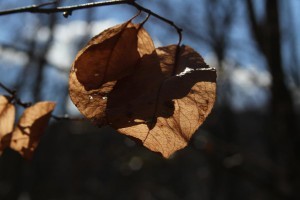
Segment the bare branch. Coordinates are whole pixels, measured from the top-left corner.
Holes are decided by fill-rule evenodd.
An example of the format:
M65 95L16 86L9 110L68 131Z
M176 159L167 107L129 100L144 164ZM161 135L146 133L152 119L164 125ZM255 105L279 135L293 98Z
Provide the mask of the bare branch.
M26 108L32 105L34 103L30 102L24 102L19 99L16 91L9 88L2 83L0 81L0 87L4 89L9 95L9 97L8 97L12 102L25 108ZM65 114L66 115L62 116L51 115L52 118L58 121L63 120L81 121L83 121L86 119L82 118L72 118Z
M10 89L0 82L0 87L4 89L4 90L10 94L14 94L16 92Z
M59 7L51 8L42 8L46 5L56 4L56 1L37 5L33 5L29 6L16 8L8 10L0 11L0 16L2 15L6 15L18 13L42 13L46 14L57 13L61 12L64 13L64 16L67 17L71 15L72 11L77 10L95 7L114 5L127 4L133 6L137 9L155 17L164 22L174 27L176 30L179 36L179 40L178 44L180 45L182 38L182 29L177 26L174 22L166 18L165 18L158 14L153 12L150 10L140 5L133 0L109 0L111 1L91 2L93 3L80 4L76 5Z
M16 8L8 10L0 11L0 16L3 15L13 14L18 13L27 13L25 12L34 13L41 13L48 14L60 12L64 12L77 10L89 8L93 7L97 7L111 5L123 4L127 4L129 2L126 0L113 0L109 1L95 2L89 3L76 5L60 7L50 8L41 8L46 5L54 4L54 2L45 3L38 5L34 5L23 7Z
M125 4L130 5L134 7L140 11L142 11L148 14L147 18L142 24L151 16L152 16L166 23L175 28L179 36L178 47L176 52L176 56L178 53L182 38L182 29L177 26L174 22L157 14L135 2L135 0L111 0L109 1L105 1L74 5L70 6L66 6L49 8L45 8L45 6L50 5L56 5L59 1L54 1L37 5L33 5L24 7L15 8L13 9L0 11L0 16L5 15L20 13L38 13L45 14L58 13L62 13L66 17L70 16L74 10L86 9L87 8L106 6L112 5L116 5ZM16 95L16 91L11 90L5 86L0 82L0 86L10 94L12 99L18 104L24 107L27 107L31 105L31 103L24 103L19 99L18 99ZM67 116L62 117L52 115L52 118L58 120L62 120L71 119ZM74 119L77 120L84 120L82 119Z
M10 96L8 97L12 100L10 101L14 101L17 104L25 108L26 108L32 105L32 103L30 102L22 102L17 96L16 91L9 88L2 83L0 81L0 87L4 89L7 93L9 93Z

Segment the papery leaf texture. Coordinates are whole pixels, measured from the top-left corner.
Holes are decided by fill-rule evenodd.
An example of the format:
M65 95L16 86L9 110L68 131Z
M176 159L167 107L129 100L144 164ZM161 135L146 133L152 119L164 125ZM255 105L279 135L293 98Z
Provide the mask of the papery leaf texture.
M107 100L107 96L113 88L117 80L122 78L132 73L135 69L137 62L143 55L150 54L155 48L151 38L147 32L138 24L132 24L129 20L128 22L109 28L93 38L88 43L77 55L74 62L70 73L69 84L69 91L71 99L81 113L89 119L99 124L104 124L105 111Z
M202 57L194 50L188 46L171 45L155 49L151 37L141 26L127 22L106 30L93 38L77 55L74 62L70 73L69 88L71 99L83 115L99 126L109 125L121 133L139 139L143 145L153 151L161 153L166 159L176 151L185 147L194 133L204 121L211 111L215 101L216 89L216 70L206 65Z
M155 152L160 152L164 157L168 157L176 151L186 146L191 137L206 118L211 111L215 101L216 85L216 71L205 64L201 56L188 46L181 46L177 64L175 63L176 45L170 45L170 46L158 48L151 55L142 57L136 72L118 81L109 95L106 110L106 116L112 127L116 128L121 133L137 138L142 141L144 146Z
M13 130L15 118L15 106L12 104L10 102L8 98L8 97L0 95L0 154L2 153L3 149L7 147L9 144L9 134L11 134Z
M39 143L40 139L44 132L50 118L51 114L55 107L55 102L50 102L44 101L46 102L39 102L25 109L22 115L11 136L10 147L14 150L20 153L24 158L28 159L32 158L34 151Z

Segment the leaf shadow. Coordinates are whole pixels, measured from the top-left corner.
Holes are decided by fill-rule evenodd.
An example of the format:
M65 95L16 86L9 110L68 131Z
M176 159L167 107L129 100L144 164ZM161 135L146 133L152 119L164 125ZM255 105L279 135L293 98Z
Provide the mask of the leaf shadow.
M184 66L192 64L185 58L179 63L181 71L176 72L180 75L171 76L174 66L174 61L168 57L159 56L155 50L152 54L143 56L137 65L133 73L117 81L117 82L113 89L109 94L107 99L106 116L109 123L116 129L134 126L140 124L146 124L150 130L155 126L158 117L168 118L173 116L175 109L174 100L182 98L193 92L198 92L200 91L190 89L198 82L216 82L216 74L214 70L202 70L208 68L201 57L203 64L201 65L193 66L189 72L182 73L185 68L190 66Z
M51 115L51 112L40 117L34 121L30 128L30 133L28 133L26 132L24 127L22 127L22 133L26 135L27 133L28 137L28 143L27 147L23 147L21 150L21 153L25 158L30 159L32 158L34 151L36 148L39 142L41 137L44 132L46 127L47 127L48 122Z
M31 126L25 126L17 125L17 135L14 136L14 133L10 133L4 136L1 141L3 149L0 150L2 150L9 146L12 146L12 148L19 152L25 159L31 159L33 155L33 153L39 142L42 134L43 134L44 130L47 125L50 114L47 114L42 116L35 120ZM21 142L21 140L25 140L23 144L16 144ZM21 150L17 148L21 146Z

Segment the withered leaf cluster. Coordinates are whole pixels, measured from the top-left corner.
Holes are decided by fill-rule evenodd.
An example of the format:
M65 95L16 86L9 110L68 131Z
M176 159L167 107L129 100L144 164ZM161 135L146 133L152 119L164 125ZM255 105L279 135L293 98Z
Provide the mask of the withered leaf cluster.
M14 127L15 119L15 114L16 110L14 105L10 101L8 97L4 96L0 96L0 155L5 148L9 147L14 150L20 153L24 158L29 159L33 156L33 153L37 146L50 118L51 114L55 107L55 103L51 102L39 102L25 109L17 124Z
M186 146L189 140L211 111L215 101L216 85L216 71L205 64L203 58L189 46L170 45L156 49L151 38L141 24L134 24L130 21L110 28L91 39L85 47L77 54L70 73L69 86L70 98L84 116L99 126L110 125L121 133L139 139L143 145L153 151L161 153L164 157L168 157L176 151Z

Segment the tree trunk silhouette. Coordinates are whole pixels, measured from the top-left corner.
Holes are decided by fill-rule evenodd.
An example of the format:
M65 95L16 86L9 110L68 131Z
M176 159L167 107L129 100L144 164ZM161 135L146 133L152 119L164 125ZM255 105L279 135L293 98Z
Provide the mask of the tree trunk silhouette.
M272 76L271 95L271 113L269 133L270 143L269 148L272 159L278 164L284 166L285 172L279 172L273 177L277 180L274 180L274 187L277 187L285 192L290 194L291 199L299 199L298 193L296 189L299 184L296 180L299 179L299 170L297 169L299 165L297 158L299 158L299 136L297 136L296 116L294 112L292 97L285 80L284 67L282 60L281 45L280 14L279 5L280 1L276 0L267 0L265 6L265 18L260 24L255 15L253 1L247 0L247 4L249 12L249 17L253 35L259 49L265 57L270 72ZM288 187L284 186L286 183Z

